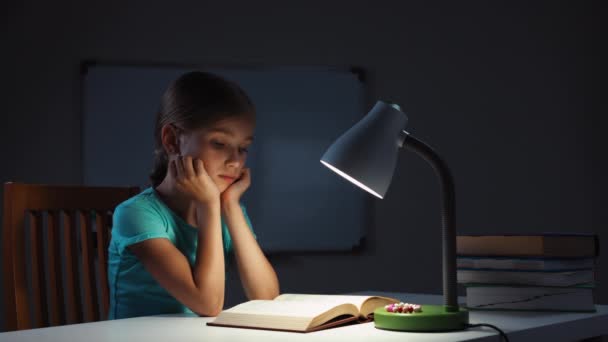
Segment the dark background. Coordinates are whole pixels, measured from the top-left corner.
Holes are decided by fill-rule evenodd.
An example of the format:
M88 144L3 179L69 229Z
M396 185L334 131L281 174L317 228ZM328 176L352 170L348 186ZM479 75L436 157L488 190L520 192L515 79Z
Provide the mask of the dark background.
M79 63L87 59L177 64L359 66L368 73L369 107L379 98L398 102L408 112L410 132L435 147L453 169L456 185L458 233L598 232L603 252L608 250L605 203L607 163L604 132L608 126L605 101L606 11L600 1L542 2L432 1L318 2L303 1L207 2L123 2L113 5L107 1L95 3L9 2L0 10L0 73L1 77L0 180L45 183L78 183L82 181ZM393 183L385 199L373 201L373 218L364 252L270 255L280 280L282 292L333 293L367 290L441 293L439 202L437 181L429 166L415 154L401 153ZM597 303L608 304L608 257L604 252L598 260ZM244 296L233 267L228 282L226 305L242 301Z

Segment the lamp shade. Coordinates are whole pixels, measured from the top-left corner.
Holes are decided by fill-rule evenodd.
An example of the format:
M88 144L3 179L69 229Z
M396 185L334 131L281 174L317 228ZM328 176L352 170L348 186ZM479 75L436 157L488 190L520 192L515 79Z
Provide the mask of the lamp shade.
M398 105L378 101L365 117L342 135L331 145L321 158L321 163L363 189L378 197L383 198L391 182L398 154L402 141L401 135L408 121L407 116L400 109Z

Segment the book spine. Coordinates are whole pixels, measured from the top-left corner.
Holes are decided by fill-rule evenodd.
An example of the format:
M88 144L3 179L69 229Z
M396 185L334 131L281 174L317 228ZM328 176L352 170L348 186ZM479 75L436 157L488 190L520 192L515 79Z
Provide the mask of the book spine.
M529 310L533 311L538 310L563 311L592 311L596 309L593 303L592 288L570 287L557 288L553 287L523 287L519 288L507 287L481 287L475 287L467 288L467 306L469 309L484 310L494 310L498 309L517 310Z
M458 283L495 283L506 284L511 283L537 285L543 286L547 285L568 286L591 282L594 278L593 272L589 271L562 272L558 271L520 270L513 271L499 270L493 270L489 271L483 270L457 270L457 279Z
M545 285L520 284L505 284L483 283L478 283L473 282L469 283L461 283L466 288L481 287L496 288L494 287L509 288L585 288L592 289L596 287L596 283L592 282L567 286Z
M502 271L507 272L548 272L546 273L554 272L558 273L567 272L590 271L593 271L593 268L588 268L556 269L532 269L510 268L488 268L466 267L457 267L457 270L470 271L487 271L498 272Z
M512 234L490 235L457 235L457 254L466 256L473 255L511 256L522 257L549 257L560 258L597 257L599 254L599 237L595 234L565 233L545 233L541 234ZM548 242L558 239L562 245L568 241L570 237L572 242L582 241L592 241L592 247L582 248L579 243L579 248L564 248L562 247L545 249L547 245L552 245ZM589 243L585 243L584 246L589 246Z
M474 257L470 258L464 257L457 257L457 269L482 269L517 270L548 270L561 271L584 270L594 269L594 258L567 259L554 259L550 260L539 258L526 259L522 258L502 258L480 257Z

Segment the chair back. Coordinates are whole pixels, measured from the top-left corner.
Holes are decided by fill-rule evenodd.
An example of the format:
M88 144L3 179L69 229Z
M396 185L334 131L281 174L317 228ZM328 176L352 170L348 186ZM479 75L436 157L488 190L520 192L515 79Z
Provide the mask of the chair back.
M2 247L2 260L4 283L5 327L7 331L95 321L107 318L109 299L107 277L107 252L112 221L111 216L116 206L139 192L139 187L103 187L9 183L4 184Z

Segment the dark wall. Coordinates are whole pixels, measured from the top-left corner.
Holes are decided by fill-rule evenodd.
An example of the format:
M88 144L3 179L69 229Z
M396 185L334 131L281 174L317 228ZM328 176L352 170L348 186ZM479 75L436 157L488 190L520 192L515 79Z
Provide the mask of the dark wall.
M458 232L463 233L594 232L603 234L608 216L605 211L606 171L606 114L604 74L605 38L600 38L606 11L596 2L417 2L316 3L283 1L227 3L198 1L187 4L143 2L60 5L50 2L5 4L0 15L0 60L2 120L0 131L0 181L78 183L82 180L79 109L79 63L85 59L142 62L207 64L360 66L369 73L370 107L377 97L401 104L410 116L409 131L436 148L451 166L456 181ZM385 199L374 201L374 216L366 251L359 254L311 254L270 256L280 278L282 292L341 292L371 289L410 292L441 293L438 183L428 166L414 154L402 153L393 183ZM226 304L230 305L245 299L236 276L231 272ZM598 303L608 303L608 272L599 272ZM600 269L608 263L606 252L599 259ZM601 235L603 251L608 249L608 237Z

